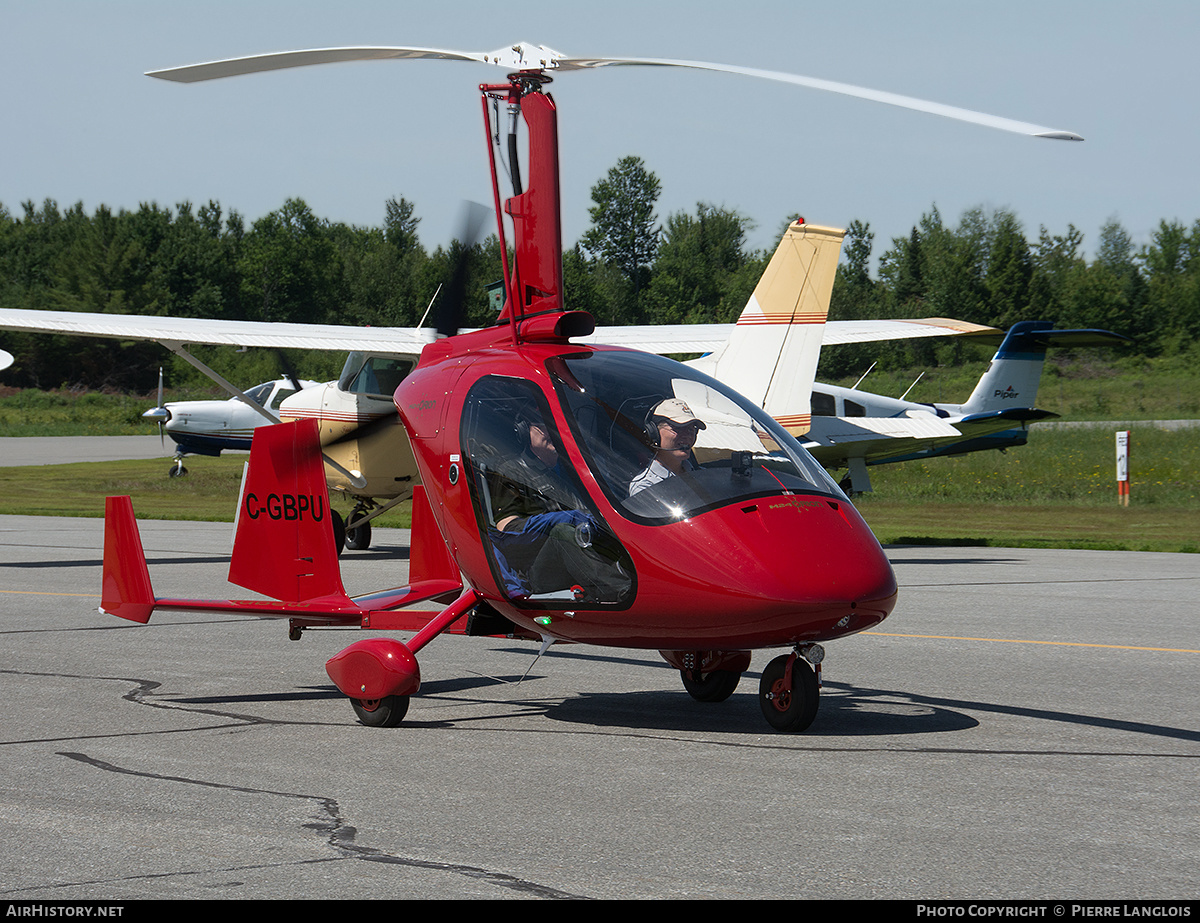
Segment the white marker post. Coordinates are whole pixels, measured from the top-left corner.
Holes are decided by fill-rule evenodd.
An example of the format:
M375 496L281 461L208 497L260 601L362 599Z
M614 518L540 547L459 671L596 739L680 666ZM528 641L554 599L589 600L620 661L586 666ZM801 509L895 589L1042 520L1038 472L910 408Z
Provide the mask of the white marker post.
M1116 431L1116 474L1119 503L1124 506L1129 506L1130 490L1129 461L1130 441L1131 431Z

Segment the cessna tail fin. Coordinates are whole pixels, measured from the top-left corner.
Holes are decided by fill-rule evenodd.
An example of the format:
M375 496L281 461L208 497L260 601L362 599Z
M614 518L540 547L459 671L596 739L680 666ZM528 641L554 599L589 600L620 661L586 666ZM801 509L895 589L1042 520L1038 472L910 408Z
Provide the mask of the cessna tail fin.
M237 529L228 577L230 582L287 603L346 598L340 575L328 490L315 418L257 428L239 499Z
M809 428L810 413L795 413L797 408L808 409L844 230L799 223L790 224L727 342L711 355L688 363L727 384L762 407L794 435L804 434Z

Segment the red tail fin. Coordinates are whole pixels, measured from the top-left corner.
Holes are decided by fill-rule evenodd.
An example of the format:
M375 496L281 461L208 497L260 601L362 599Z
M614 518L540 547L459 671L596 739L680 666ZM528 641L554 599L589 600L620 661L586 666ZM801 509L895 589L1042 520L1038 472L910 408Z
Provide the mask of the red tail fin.
M144 553L130 498L126 496L106 498L105 534L101 612L145 624L154 610L154 597Z
M328 492L315 418L257 428L239 503L237 530L228 578L233 583L285 602L294 603L333 598L348 601L341 581Z
M410 550L409 582L414 585L422 581L439 580L460 581L460 572L438 528L424 486L416 486L413 493Z

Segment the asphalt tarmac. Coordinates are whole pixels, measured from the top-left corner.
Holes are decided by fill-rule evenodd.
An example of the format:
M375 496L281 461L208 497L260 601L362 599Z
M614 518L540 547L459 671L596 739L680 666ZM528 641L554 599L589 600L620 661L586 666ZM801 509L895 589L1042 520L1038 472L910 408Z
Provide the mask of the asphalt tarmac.
M420 653L423 684L401 728L363 728L323 671L324 660L363 635L353 631L311 631L292 643L281 621L157 613L145 627L98 614L103 525L100 520L2 516L0 520L0 857L0 895L9 900L364 898L604 899L609 898L1195 899L1200 853L1195 793L1200 789L1200 556L1116 552L890 547L901 590L897 610L877 630L828 644L820 713L808 732L792 736L773 733L758 710L758 674L775 652L758 652L735 695L716 706L694 702L657 653L586 647L554 648L539 660L530 643L441 637ZM232 532L228 524L142 522L155 591L174 596L245 596L224 581ZM405 582L408 534L380 528L371 550L343 558L346 588L354 594Z
M810 731L792 737L771 732L758 710L757 679L770 654L760 651L734 697L716 706L693 702L656 653L585 647L554 650L535 662L531 644L446 637L420 654L424 684L400 729L363 728L324 674L323 661L361 635L314 631L290 643L284 622L159 613L144 627L98 614L102 528L100 520L0 516L0 674L4 675L0 754L1 893L6 899L269 898L941 898L1008 899L1195 898L1200 846L1195 807L1200 771L1200 610L1200 558L1194 555L895 547L888 550L902 586L899 608L878 630L827 645L822 708ZM178 596L240 595L223 581L231 528L222 524L146 522L141 527L157 592ZM379 529L373 550L345 558L346 586L354 593L404 582L407 535Z

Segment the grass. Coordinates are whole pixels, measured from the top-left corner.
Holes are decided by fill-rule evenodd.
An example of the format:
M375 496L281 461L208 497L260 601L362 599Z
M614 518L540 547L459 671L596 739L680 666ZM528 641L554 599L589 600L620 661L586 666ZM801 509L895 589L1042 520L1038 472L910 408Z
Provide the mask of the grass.
M1168 431L1134 422L1131 431L1131 501L1128 507L1118 505L1115 476L1115 427L1032 428L1028 445L1004 452L981 452L957 457L908 462L870 469L875 492L859 498L856 505L882 542L899 543L968 544L1019 547L1056 547L1148 551L1200 552L1200 429Z
M858 498L857 506L883 543L1055 547L1145 551L1200 552L1200 439L1196 430L1165 432L1148 425L1133 426L1132 501L1129 507L1118 506L1114 476L1114 439L1110 428L1033 430L1029 445L1002 453L992 452L872 468L875 493ZM233 521L244 454L192 460L187 478L167 479L163 459L81 463L0 469L0 514L102 516L106 495L129 494L139 518ZM377 525L407 528L410 523L409 505L403 504L379 519Z
M1075 428L1032 427L1028 445L1002 453L990 452L875 467L871 471L875 492L857 499L858 508L883 542L1199 552L1200 543L1200 430L1164 431L1147 424L1132 423L1131 469L1133 482L1131 506L1116 504L1114 426ZM130 494L139 518L232 521L244 455L216 459L194 459L187 478L167 479L163 459L0 469L0 513L67 516L103 516L105 495ZM1200 417L1200 374L1177 360L1123 360L1105 365L1082 359L1048 368L1037 404L1072 419L1146 420ZM157 431L139 416L156 402L156 396L103 395L11 390L0 394L0 435L75 435L152 434ZM909 397L922 400L964 400L980 371L966 366L928 374ZM892 380L873 374L869 386L881 393L901 394L916 374L892 373ZM381 526L408 527L410 512L406 503L376 521ZM167 400L220 397L202 392L168 393Z
M131 495L137 516L142 519L219 521L233 522L243 466L248 456L244 454L190 460L186 478L168 478L165 458L0 468L0 514L25 515L103 517L106 496ZM378 526L408 528L411 520L409 503L403 503L375 521ZM339 504L335 496L333 505L347 512L351 504Z

